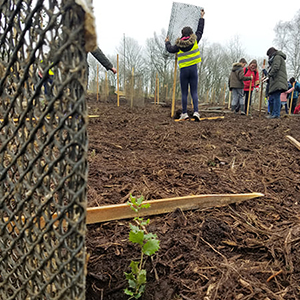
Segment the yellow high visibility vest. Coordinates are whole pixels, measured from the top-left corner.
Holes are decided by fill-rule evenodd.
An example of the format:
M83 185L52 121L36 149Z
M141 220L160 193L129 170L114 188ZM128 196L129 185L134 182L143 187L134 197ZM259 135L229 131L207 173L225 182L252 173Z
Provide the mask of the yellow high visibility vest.
M192 49L186 52L183 52L181 49L178 53L178 58L179 68L187 67L198 63L201 62L200 51L196 40Z
M50 75L54 75L54 71L53 73L52 69L49 69L48 74ZM41 64L43 61L44 60L41 60Z

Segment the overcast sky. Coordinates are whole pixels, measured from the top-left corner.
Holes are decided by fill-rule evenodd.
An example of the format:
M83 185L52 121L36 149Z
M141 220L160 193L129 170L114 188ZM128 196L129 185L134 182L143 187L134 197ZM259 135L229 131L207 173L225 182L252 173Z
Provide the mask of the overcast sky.
M273 46L274 34L274 26L280 21L290 21L300 9L300 0L290 0L286 2L282 2L259 0L242 1L236 0L219 1L205 0L198 1L192 0L186 1L175 1L204 7L205 11L205 25L203 38L207 39L210 44L216 42L224 45L235 36L239 36L241 42L247 54L252 58L264 57L268 48ZM139 0L112 0L110 1L94 0L94 11L95 15L98 40L98 45L106 55L113 55L118 54L116 50L124 36L130 37L138 41L141 46L145 46L146 39L154 37L154 32L160 35L162 29L168 30L173 0L153 0L149 1Z

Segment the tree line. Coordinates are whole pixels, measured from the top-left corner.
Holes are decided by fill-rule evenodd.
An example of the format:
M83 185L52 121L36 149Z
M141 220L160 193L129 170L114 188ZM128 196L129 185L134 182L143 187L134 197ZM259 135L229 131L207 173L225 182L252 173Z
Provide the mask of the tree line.
M171 98L174 78L175 59L175 55L166 52L165 47L165 42L166 32L163 28L160 34L154 33L154 36L146 41L146 48L142 48L134 38L124 36L116 50L119 56L119 73L120 89L125 91L133 87L135 91L139 96L150 97L154 95L157 76L159 79L159 85L160 99L167 100ZM208 101L213 102L218 102L223 97L225 88L227 89L228 77L233 63L238 61L241 57L245 57L248 62L252 59L247 54L238 36L235 36L224 45L217 43L211 43L204 37L199 45L202 61L198 66L199 82L198 87L199 101L204 102ZM288 78L292 77L299 78L300 72L300 9L291 20L286 22L279 21L274 28L275 35L274 46L283 51L287 56L287 63ZM116 77L110 72L105 76L106 70L101 66L98 71L100 90L103 90L104 82L106 77L111 88L110 93L115 92L117 82ZM95 87L97 78L97 63L95 59L89 55L88 59L89 67L89 90L95 91ZM108 55L114 66L117 66L117 57ZM180 86L176 83L176 98L180 97ZM258 66L262 66L264 57L257 58ZM177 72L177 83L179 83L179 72Z

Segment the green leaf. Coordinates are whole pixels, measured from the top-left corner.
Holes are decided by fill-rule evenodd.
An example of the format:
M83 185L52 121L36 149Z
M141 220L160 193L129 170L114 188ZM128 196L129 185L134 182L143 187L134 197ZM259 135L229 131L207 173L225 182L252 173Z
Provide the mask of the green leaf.
M141 293L137 293L134 297L135 299L139 299L142 295Z
M144 232L140 230L136 231L130 231L129 236L129 240L133 243L137 243L141 245L141 246L143 245L144 237Z
M142 206L141 205L144 200L144 197L142 196L139 198L138 198L136 202L138 206Z
M144 284L140 286L139 291L141 293L143 293L145 290L145 284Z
M129 280L135 280L135 278L133 274L131 273L133 272L129 273L124 272L125 276L126 279Z
M144 237L145 240L156 239L157 239L157 235L152 233L147 233L149 234L145 234Z
M131 231L135 232L135 233L139 231L140 231L140 227L135 225L129 224L130 226Z
M139 262L133 261L131 261L130 266L133 274L138 274L138 269L139 271L138 265L139 267Z
M137 285L139 286L146 283L146 270L144 269L142 269L138 275L137 278Z
M126 288L125 290L124 288L124 292L126 295L133 296L134 295L132 291Z
M146 209L150 207L150 203L145 203L147 204L143 204L142 203L141 208L146 208Z
M134 280L128 280L128 284L130 288L135 289L137 288L137 282Z
M150 222L150 220L148 219L145 221L143 221L143 218L140 223L142 227L143 226L147 226Z
M149 256L153 255L153 254L159 250L159 245L160 241L155 239L150 239L152 240L147 241L144 245L142 249L143 253Z

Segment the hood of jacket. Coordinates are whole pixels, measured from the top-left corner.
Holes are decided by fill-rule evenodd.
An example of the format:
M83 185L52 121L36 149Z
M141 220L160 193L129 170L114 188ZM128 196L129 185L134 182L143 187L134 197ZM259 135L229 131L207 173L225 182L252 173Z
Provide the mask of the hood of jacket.
M243 68L243 64L238 62L237 62L233 64L232 67L232 71L234 72L242 68Z
M197 40L197 36L195 34L191 34L191 35L188 39L184 40L180 39L182 38L177 38L175 42L175 43L180 49L184 48L187 48L194 45L195 41Z
M285 60L286 60L286 53L285 55L282 51L278 50L270 57L268 62L270 63L268 64L272 64L273 61L275 56L279 55L280 56Z
M285 61L286 59L286 53L285 55L282 51L278 50L275 55L280 55Z

